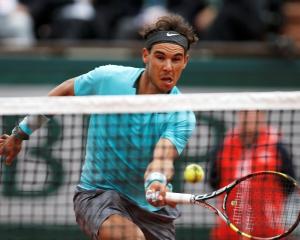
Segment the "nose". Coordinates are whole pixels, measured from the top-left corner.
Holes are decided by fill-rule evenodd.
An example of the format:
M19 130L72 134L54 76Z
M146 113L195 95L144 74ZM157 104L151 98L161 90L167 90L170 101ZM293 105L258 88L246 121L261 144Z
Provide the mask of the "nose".
M172 69L172 64L171 60L167 59L165 62L164 66L164 70L169 71L173 70Z

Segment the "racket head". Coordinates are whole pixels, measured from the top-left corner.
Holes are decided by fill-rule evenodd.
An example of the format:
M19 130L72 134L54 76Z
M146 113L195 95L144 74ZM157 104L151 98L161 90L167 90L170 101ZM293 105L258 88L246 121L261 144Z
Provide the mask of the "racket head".
M290 234L297 226L300 221L300 191L297 182L292 178L282 173L270 171L263 171L254 173L237 180L233 187L229 188L224 198L223 205L223 210L225 213L228 220L227 223L234 231L246 237L254 239L279 239Z

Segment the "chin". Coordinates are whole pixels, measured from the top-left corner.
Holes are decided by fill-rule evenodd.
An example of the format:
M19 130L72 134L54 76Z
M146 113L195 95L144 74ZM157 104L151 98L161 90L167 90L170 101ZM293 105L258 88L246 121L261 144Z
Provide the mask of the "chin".
M168 94L170 91L171 93L171 91L173 87L171 88L165 89L161 89L160 92L162 94Z
M174 87L174 85L170 86L163 86L160 88L162 92L163 91L165 93L169 93Z

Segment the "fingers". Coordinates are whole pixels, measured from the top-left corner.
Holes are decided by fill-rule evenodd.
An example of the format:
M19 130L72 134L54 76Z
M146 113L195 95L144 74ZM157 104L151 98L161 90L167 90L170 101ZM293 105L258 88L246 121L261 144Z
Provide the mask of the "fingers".
M13 161L16 157L20 151L21 149L21 147L19 146L14 146L16 147L12 149L14 150L10 150L6 152L4 152L4 155L6 155L5 162L6 165L9 166L11 165ZM6 150L5 147L4 150Z
M149 186L148 190L146 190L146 198L148 202L152 205L156 207L160 207L163 206L168 205L172 207L176 207L176 203L171 201L167 201L166 198L166 192L168 191L167 187L163 184L159 182L155 182Z
M0 146L7 141L5 140L10 136L6 134L4 134L0 136Z
M16 139L6 134L4 134L0 136L0 156L3 156L5 161L5 164L9 166L10 165L11 165L13 161L21 149L21 141L19 141Z
M15 157L16 156L10 155L6 157L5 159L5 163L8 167L9 166L12 164L13 160Z
M146 193L146 198L148 202L152 205L157 207L166 205L165 202L164 197L163 197L161 192L157 191L149 190Z
M5 147L4 142L0 142L0 156L5 155Z
M4 134L0 136L0 155L5 155L5 146L4 146L6 142L8 137L10 136L6 134Z
M4 145L2 147L0 144L0 156L3 156L5 161L5 164L9 166L9 164L10 166L12 162L15 156L14 156L11 154L9 155Z
M0 137L0 140L5 139L6 139L10 136L6 134L2 134Z
M155 192L151 191L153 190L148 190L146 193L146 198L149 203L154 206L158 207L168 205L174 208L177 206L177 202L170 200L166 200L165 197L165 192L163 195L162 193L157 191Z
M146 198L148 202L154 206L158 207L159 206L164 206L165 204L165 198L166 186L163 184L157 181L158 182L153 182L148 188L146 191Z

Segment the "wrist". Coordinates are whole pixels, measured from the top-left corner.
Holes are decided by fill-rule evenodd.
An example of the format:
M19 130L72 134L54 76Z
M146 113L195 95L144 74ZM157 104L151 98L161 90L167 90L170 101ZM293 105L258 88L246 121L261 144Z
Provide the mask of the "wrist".
M146 178L144 184L145 189L149 189L147 188L154 182L159 182L165 185L167 185L167 178L163 173L157 172L151 172Z
M40 128L50 120L50 116L42 115L28 115L19 123L19 127L22 131L24 133L28 135L29 136L38 129Z
M169 183L166 185L170 193L171 192L173 191L173 185L170 183Z
M22 130L19 126L16 126L12 131L11 136L12 136L17 139L20 140L27 140L29 139L29 135L27 134L23 131Z

